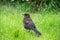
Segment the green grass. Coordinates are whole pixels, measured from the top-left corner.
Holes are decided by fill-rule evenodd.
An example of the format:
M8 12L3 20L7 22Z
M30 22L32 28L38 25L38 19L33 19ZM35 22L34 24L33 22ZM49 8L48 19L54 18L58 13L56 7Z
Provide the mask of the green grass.
M34 22L37 28L42 34L40 37L37 37L35 33L33 31L29 32L26 30L24 28L22 20L23 20L23 14L26 12L23 12L12 7L8 7L2 6L4 7L0 7L0 40L60 40L60 12L56 12L59 14L54 14L54 12L48 12L48 13L44 15L45 14L37 14L39 13L34 14L32 13L30 14L32 19ZM43 13L45 13L44 11Z

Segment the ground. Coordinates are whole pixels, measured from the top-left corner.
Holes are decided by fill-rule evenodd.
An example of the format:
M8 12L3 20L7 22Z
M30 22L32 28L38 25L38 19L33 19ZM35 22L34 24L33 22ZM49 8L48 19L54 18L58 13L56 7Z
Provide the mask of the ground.
M30 15L37 28L42 34L40 37L37 37L35 33L31 30L31 32L28 32L28 30L25 30L23 24L22 19L23 21L23 14L26 12L23 12L12 7L0 7L0 40L60 40L60 12L55 12L58 14L54 14L54 12L49 12L46 14L39 14L41 13L37 14L39 13L32 14L34 13L30 13Z

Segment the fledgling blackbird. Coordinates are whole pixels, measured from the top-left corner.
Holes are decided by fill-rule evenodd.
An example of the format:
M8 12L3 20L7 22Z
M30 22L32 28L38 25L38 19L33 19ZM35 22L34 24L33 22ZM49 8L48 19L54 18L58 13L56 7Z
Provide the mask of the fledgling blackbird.
M23 20L24 28L29 30L33 30L37 35L38 36L42 34L37 30L37 29L30 16L27 12L26 14L25 12Z

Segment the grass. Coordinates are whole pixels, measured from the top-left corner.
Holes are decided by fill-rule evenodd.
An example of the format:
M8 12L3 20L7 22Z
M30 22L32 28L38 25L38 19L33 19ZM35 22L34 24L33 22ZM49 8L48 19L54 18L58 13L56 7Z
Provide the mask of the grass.
M24 28L22 20L23 20L23 15L25 12L18 10L12 7L9 7L5 6L7 7L4 6L2 7L0 7L0 40L60 40L60 12L56 12L59 14L54 14L54 12L49 12L46 14L37 14L39 13L34 14L32 13L30 14L32 19L34 22L37 28L42 34L40 37L37 37L33 31L29 32L26 30ZM44 11L43 13L45 13Z

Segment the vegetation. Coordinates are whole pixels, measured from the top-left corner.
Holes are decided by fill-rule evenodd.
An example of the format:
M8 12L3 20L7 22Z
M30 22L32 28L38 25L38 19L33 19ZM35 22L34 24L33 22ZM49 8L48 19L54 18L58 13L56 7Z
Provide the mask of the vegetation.
M10 6L11 7L3 6L4 7L0 7L0 39L3 40L60 40L59 36L60 38L60 12L56 12L58 13L56 14L55 15L53 11L49 12L48 13L44 15L44 14L37 13L33 14L34 13L29 14L31 15L31 17L36 25L37 29L43 34L39 37L37 37L33 31L29 32L28 31L24 29L22 21L23 17L23 14L26 12L23 12L17 9ZM45 13L44 11L43 13Z
M60 0L39 0L37 1L37 0L0 0L0 3L3 3L3 4L14 5L14 7L17 6L16 4L18 4L18 7L20 7L21 6L22 8L23 8L23 10L26 10L31 12L41 11L43 9L47 8L47 10L51 10L51 9L60 10ZM24 9L23 7L25 7ZM24 6L22 7L22 6ZM19 8L19 9L21 9ZM31 10L33 10L31 11ZM24 4L24 5L23 5Z
M60 40L60 0L51 0L44 2L43 1L43 6L39 7L40 5L37 7L39 8L35 8L37 5L36 6L34 2L36 1L34 0L31 4L30 1L25 1L19 2L19 0L16 1L14 0L14 2L10 2L13 0L6 1L2 0L4 1L0 0L0 40ZM24 29L22 19L23 21L23 14L25 13L28 12L31 16L31 17L37 28L42 34L40 37L37 37L37 36L33 31L29 32L27 32L29 31ZM36 0L37 4L39 4L38 2L40 1L37 2ZM34 4L32 7L33 2Z

